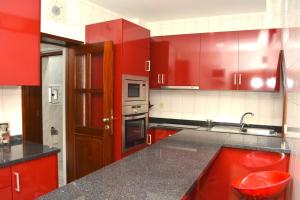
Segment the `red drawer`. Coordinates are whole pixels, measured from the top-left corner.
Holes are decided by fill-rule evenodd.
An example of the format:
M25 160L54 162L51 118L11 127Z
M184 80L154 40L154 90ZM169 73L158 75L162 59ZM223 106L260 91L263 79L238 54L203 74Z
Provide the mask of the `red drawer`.
M5 188L11 186L11 171L9 167L5 168L0 168L0 189Z

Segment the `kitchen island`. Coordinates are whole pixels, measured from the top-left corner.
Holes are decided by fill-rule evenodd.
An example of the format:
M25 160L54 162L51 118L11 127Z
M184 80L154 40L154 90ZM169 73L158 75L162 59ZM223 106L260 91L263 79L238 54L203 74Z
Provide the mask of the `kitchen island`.
M237 134L206 132L208 131L182 130L176 134L161 141L125 158L64 186L40 198L46 200L63 199L67 200L76 199L94 200L97 199L107 199L112 200L123 199L172 200L181 199L190 189L197 180L199 176L203 175L207 169L217 156L222 147L244 148L248 149L289 153L288 145L282 145L281 138Z

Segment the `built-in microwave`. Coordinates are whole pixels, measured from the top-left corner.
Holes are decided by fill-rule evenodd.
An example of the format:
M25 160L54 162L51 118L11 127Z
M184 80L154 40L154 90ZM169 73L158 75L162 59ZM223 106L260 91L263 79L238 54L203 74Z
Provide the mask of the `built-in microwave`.
M123 75L122 85L122 89L123 95L122 94L123 102L123 106L126 105L146 104L148 104L149 81L148 77L129 75Z

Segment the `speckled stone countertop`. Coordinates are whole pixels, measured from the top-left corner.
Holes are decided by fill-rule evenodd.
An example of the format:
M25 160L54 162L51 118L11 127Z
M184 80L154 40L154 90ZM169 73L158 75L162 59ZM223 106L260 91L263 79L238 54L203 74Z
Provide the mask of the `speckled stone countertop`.
M0 168L12 165L18 163L26 161L31 160L49 155L60 152L59 151L59 149L55 148L51 148L47 146L35 143L29 142L24 142L26 143L15 145L10 145L0 146Z
M60 188L40 198L46 200L55 200L60 199L69 200L73 199L80 200L92 200L101 199L118 200L122 199L139 200L143 199L148 200L180 200L188 191L200 175L204 173L207 168L217 155L222 146L257 149L272 151L287 152L289 149L281 149L281 138L275 138L256 136L249 138L245 135L232 134L190 130L183 130L178 133L125 158L86 176Z

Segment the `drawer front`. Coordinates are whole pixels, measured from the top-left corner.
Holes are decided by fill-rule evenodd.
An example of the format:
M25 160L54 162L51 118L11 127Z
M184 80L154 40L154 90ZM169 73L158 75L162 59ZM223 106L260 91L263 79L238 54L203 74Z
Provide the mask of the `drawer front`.
M5 168L0 168L0 189L3 188L5 188L11 186L11 171L9 167Z

